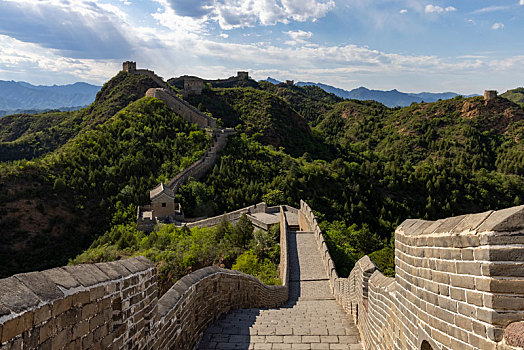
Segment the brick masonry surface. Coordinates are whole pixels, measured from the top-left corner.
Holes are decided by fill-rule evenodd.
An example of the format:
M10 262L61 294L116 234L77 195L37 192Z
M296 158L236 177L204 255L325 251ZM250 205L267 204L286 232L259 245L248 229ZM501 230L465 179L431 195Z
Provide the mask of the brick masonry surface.
M395 235L395 278L385 277L367 256L358 261L348 278L339 278L331 268L332 262L327 251L323 260L328 271L333 271L330 278L335 296L357 324L366 349L516 349L524 343L524 327L521 322L524 318L524 206L461 216L434 221L406 220L397 229ZM301 205L301 222L315 231L320 231L315 218L307 204ZM324 242L319 232L319 245L324 248Z

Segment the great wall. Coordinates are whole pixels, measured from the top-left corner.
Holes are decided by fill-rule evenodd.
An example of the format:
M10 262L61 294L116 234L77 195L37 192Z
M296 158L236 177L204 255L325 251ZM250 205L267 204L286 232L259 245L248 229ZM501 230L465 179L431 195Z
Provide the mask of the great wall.
M395 278L385 277L367 255L359 260L347 279L338 275L317 219L308 204L301 201L299 210L288 206L268 207L262 203L219 216L188 224L194 226L214 226L224 219L236 221L243 212L263 222L268 220L280 224L280 286L267 286L251 276L235 271L214 267L200 269L182 278L162 296L158 297L155 266L143 256L106 263L60 267L44 271L19 274L0 280L0 349L294 349L419 349L423 350L474 349L515 350L524 348L524 206L429 221L407 219L395 231ZM170 182L171 187L184 176Z

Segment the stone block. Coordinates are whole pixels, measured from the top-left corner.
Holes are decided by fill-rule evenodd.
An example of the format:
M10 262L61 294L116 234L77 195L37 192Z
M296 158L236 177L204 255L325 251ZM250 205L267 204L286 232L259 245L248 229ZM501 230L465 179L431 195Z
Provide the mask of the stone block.
M462 215L460 216L452 217L444 219L442 223L437 227L433 233L435 234L444 233L448 233L452 232L455 227L466 217L466 215Z
M503 262L505 263L499 262L501 263L488 263L482 264L482 271L483 275L493 277L501 276L508 277L524 277L524 264L520 262Z
M37 295L40 300L46 302L58 299L63 297L64 295L57 286L57 285L48 279L45 275L40 272L30 272L28 273L18 274L13 277L17 279L21 282L36 295Z
M73 297L72 295L56 301L52 304L52 316L55 317L60 314L68 310L72 307L72 303Z
M82 337L88 334L89 332L89 322L87 321L81 321L83 322L78 322L72 326L72 339L77 339Z
M50 319L50 320L43 324L39 329L39 343L42 343L41 344L45 342L49 339L56 334L56 332L55 319Z
M36 295L20 281L14 277L9 277L1 280L0 287L0 304L6 308L16 313L22 312L39 304L40 300L37 295ZM2 313L6 314L5 309Z
M459 274L480 276L481 274L481 266L482 265L477 262L471 262L457 261L456 264L457 273Z
M95 265L83 264L82 265L66 266L61 268L64 270L74 276L77 281L81 283L84 287L88 287L108 281L109 277L98 268Z
M67 271L61 268L53 268L55 269L46 270L41 272L44 276L57 285L61 286L66 289L70 289L75 288L82 285L75 279L73 275Z
M33 317L34 315L32 311L28 311L15 318L5 321L3 325L1 338L0 343L4 343L21 334L27 331L33 327Z
M498 294L484 294L483 296L484 306L488 308L496 309L509 310L524 310L524 295L520 296L521 297L515 296L510 296Z
M89 290L85 291L82 291L77 293L73 295L72 305L75 306L82 306L90 302L90 294Z
M466 299L467 303L478 306L483 306L483 293L478 292L474 291L468 291L470 290L466 291Z
M67 328L59 332L52 339L51 337L52 343L52 348L55 349L60 349L62 348L70 342L72 333L70 328Z
M458 275L452 275L451 274L450 279L451 286L455 287L459 287L467 289L475 289L475 278L470 276Z
M524 205L519 206L500 210L493 212L480 226L477 231L480 232L494 231L495 232L513 232L520 231L524 230Z
M34 311L34 318L33 325L36 326L50 319L51 317L51 306L47 304L42 306Z
M507 294L512 293L517 294L524 295L524 280L520 279L500 279L492 278L490 281L490 291L494 293L505 293Z
M469 214L464 217L462 221L460 221L457 225L452 231L452 233L459 234L464 233L475 232L478 227L494 212L492 211L488 211L486 212L473 214Z

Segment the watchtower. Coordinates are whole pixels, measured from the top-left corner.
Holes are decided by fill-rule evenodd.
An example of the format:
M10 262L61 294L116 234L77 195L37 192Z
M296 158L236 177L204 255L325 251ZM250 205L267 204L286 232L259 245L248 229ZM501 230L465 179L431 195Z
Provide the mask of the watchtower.
M247 79L245 80L249 79L249 75L248 72L242 71L238 71L237 74L237 78L240 79Z
M184 97L186 97L190 95L201 95L203 88L203 84L204 84L203 80L197 77L188 76L184 76L184 86L183 93Z
M484 95L484 100L487 101L495 99L497 97L497 93L499 93L495 90L485 90Z
M294 80L286 80L286 85L290 86L294 86Z
M131 72L136 71L136 62L130 61L127 61L123 62L123 71L127 72Z

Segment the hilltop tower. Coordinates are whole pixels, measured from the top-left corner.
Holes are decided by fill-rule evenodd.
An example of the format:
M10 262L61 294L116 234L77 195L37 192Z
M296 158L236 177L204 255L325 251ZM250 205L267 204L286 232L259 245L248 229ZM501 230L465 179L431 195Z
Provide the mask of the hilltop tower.
M136 71L136 62L130 61L127 61L123 62L123 71L127 72L131 72Z
M487 101L492 100L496 98L498 93L496 90L485 90L484 95L484 100Z
M242 71L238 71L237 74L237 78L240 79L247 79L245 80L249 79L249 75L248 72Z

